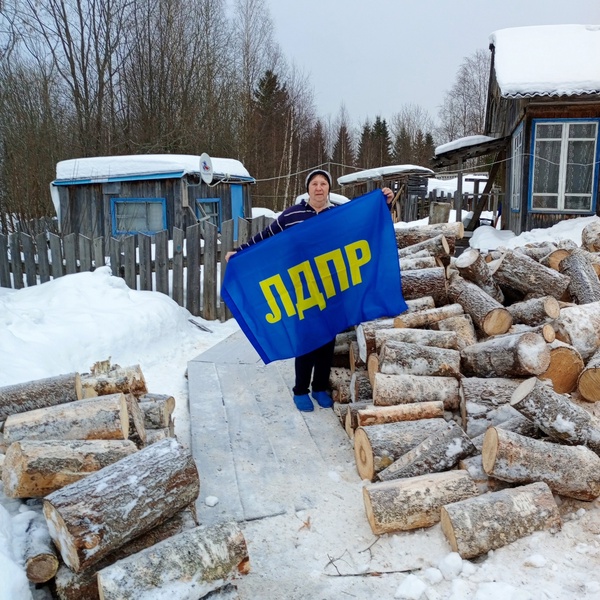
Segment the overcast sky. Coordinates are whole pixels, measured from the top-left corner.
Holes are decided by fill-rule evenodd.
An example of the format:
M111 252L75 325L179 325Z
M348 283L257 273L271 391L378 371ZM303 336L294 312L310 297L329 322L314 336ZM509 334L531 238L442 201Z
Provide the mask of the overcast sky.
M343 102L353 125L360 125L368 116L372 121L377 114L389 120L404 104L416 104L425 108L435 120L446 91L451 88L462 60L479 49L489 50L489 34L496 30L511 27L553 24L600 24L600 0L408 0L266 0L274 23L276 39L281 46L287 60L293 63L310 78L319 115L324 119L336 117Z

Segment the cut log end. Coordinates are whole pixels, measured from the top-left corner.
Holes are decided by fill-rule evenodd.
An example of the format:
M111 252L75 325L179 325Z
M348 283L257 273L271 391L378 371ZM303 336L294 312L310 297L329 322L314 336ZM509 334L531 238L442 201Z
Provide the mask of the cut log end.
M522 382L514 391L511 396L510 403L511 406L514 406L520 402L530 394L536 385L537 379L536 377L532 377Z
M51 503L45 500L43 504L43 511L48 527L49 532L52 539L60 552L64 562L77 573L80 567L80 563L78 553L74 542L74 538L70 533L64 520L58 511L55 510Z
M512 325L513 320L511 314L504 308L497 308L490 311L485 317L482 324L482 329L486 334L491 336L506 333Z
M30 582L37 583L46 583L55 576L58 570L59 564L58 558L52 554L40 554L26 561L26 575Z
M493 472L493 468L496 460L498 445L498 434L495 427L489 427L486 432L483 439L482 454L482 464L484 470L488 475Z
M458 552L458 545L451 520L445 507L441 507L441 517L440 522L442 530L453 552Z
M362 479L371 481L375 475L375 470L373 458L373 453L370 441L362 428L357 428L354 433L354 450L357 469L359 475Z

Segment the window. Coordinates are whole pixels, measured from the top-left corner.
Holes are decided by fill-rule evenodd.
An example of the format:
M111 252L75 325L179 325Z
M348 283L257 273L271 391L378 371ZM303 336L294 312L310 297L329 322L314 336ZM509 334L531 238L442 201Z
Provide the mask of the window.
M597 182L598 126L599 119L592 120L573 120L561 122L556 121L534 120L533 138L534 142L533 157L531 207L533 211L574 212L593 212L593 199Z
M199 221L208 221L217 227L220 232L221 220L221 198L200 198L196 200L196 214Z
M145 199L133 198L123 199L114 197L111 201L111 210L113 229L113 235L143 233L148 234L152 234L166 229L166 200L162 198Z
M521 191L523 183L522 179L523 173L523 125L520 125L516 131L512 138L512 165L510 185L510 207L513 212L519 212L521 208Z

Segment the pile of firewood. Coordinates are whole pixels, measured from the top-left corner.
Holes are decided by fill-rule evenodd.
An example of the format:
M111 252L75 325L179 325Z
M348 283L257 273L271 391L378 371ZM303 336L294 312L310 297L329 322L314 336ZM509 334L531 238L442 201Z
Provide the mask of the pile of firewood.
M177 585L191 597L203 597L226 586L233 577L248 572L249 564L245 538L235 521L211 527L198 526L194 508L200 489L199 475L191 454L175 439L173 417L175 399L168 395L148 393L140 366L123 368L106 361L96 364L88 374L73 373L0 388L0 458L4 495L24 500L23 514L17 515L28 536L21 559L30 582L47 585L59 600L115 600L136 599L148 592L165 592Z
M363 323L337 337L335 368L331 375L335 411L353 442L358 473L366 483L363 491L367 518L375 534L427 527L439 522L453 550L466 559L477 556L541 529L558 530L562 524L555 495L590 501L600 496L600 419L593 413L600 396L600 226L596 221L583 230L581 247L571 242L536 244L486 253L470 248L456 258L452 256L455 239L463 236L461 223L396 230L404 293L409 309L399 316Z

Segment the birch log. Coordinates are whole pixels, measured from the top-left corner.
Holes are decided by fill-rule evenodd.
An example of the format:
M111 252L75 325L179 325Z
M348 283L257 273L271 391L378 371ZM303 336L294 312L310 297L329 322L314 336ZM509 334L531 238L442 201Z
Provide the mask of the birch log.
M362 427L371 425L397 422L402 421L413 421L422 419L439 418L443 418L444 414L444 407L442 402L420 402L420 403L389 406L376 406L361 408L357 413L357 425Z
M512 318L508 310L477 285L459 276L455 276L450 279L448 287L448 295L450 300L461 305L466 313L470 315L474 323L487 335L495 335L505 333L512 324Z
M10 415L82 399L82 391L79 373L70 373L12 385L0 387L0 421L4 420Z
M435 302L432 296L423 296L418 298L410 299L405 299L407 307L407 313L416 312L427 309L435 308Z
M11 498L40 498L47 495L137 451L136 445L131 440L50 440L46 441L32 440L22 440L13 443L8 449L2 474L4 493Z
M200 484L195 462L187 450L172 438L149 446L47 496L44 500L44 512L52 538L57 546L66 565L77 572L93 564L128 541L156 526L196 500Z
M448 256L450 253L450 248L448 242L443 234L439 234L435 236L403 248L398 251L398 255L400 259L410 256L422 250L426 250L431 256L436 257Z
M461 356L457 350L447 349L402 342L388 339L381 349L379 355L379 373L394 375L410 374L421 376L458 376L460 372Z
M401 272L420 269L425 268L434 268L438 266L435 256L426 256L422 257L408 256L410 257L401 258L399 262L400 266Z
M464 309L460 304L454 303L455 304L446 305L431 309L427 309L413 313L406 313L394 318L394 327L399 328L415 328L431 326L432 324L450 317L464 314Z
M447 422L443 419L426 419L427 420L401 422L357 428L354 437L354 451L358 473L362 479L372 480L376 474L391 464L400 456L434 433L444 430Z
M430 474L399 480L372 483L363 487L363 496L367 517L374 535L380 535L397 531L406 531L424 527L429 527L440 521L442 505L476 496L479 492L477 486L466 471L451 471L447 472Z
M394 326L394 318L379 319L381 320L370 321L358 324L356 328L356 337L358 345L360 359L365 363L368 361L368 356L376 351L376 332L381 329L392 329Z
M436 432L402 455L391 464L376 475L382 481L401 478L410 477L448 470L456 466L460 460L474 453L476 449L461 427L451 421L442 429Z
M134 365L126 367L121 367L118 365L114 365L107 369L92 369L91 373L81 374L81 383L83 398L87 398L114 394L119 393L127 394L131 393L137 397L147 393L146 383L140 365Z
M560 264L560 272L569 277L570 281L568 289L571 296L578 304L582 305L600 301L600 281L592 263L587 257L585 252L579 249L574 249Z
M463 278L472 282L479 287L491 297L499 303L504 302L504 296L499 286L493 277L489 269L488 264L484 259L479 250L472 248L468 248L457 258L454 264L460 274Z
M130 541L90 567L80 572L76 573L63 564L59 568L55 580L56 591L60 600L100 600L97 579L97 572L102 569L118 561L188 529L192 529L198 525L193 510L188 507L154 528Z
M375 352L379 352L386 341L389 340L447 349L459 350L458 335L455 331L438 331L429 329L407 328L394 328L390 329L382 329L375 332Z
M431 325L432 328L442 331L454 331L457 335L457 345L456 349L460 351L467 346L474 344L478 341L474 325L471 316L467 314L462 314L441 320Z
M539 259L540 264L560 272L560 265L563 259L570 255L570 250L563 248L558 248L555 250L551 251L545 256Z
M528 485L496 491L445 505L441 510L441 527L453 551L458 552L463 559L474 558L487 552L504 546L536 531L547 530L556 531L561 529L561 521L558 509L550 488L544 482L537 482Z
M508 250L504 254L492 276L499 285L525 294L533 292L539 295L550 296L560 299L567 290L569 283L569 277L539 263L525 255Z
M574 347L559 340L555 340L549 344L550 352L550 363L547 369L543 372L539 374L539 378L545 380L549 380L552 384L553 389L558 393L568 393L574 390L577 386L578 379L584 368L584 363L578 351Z
M432 296L437 307L447 304L446 271L444 267L431 268L408 271L403 274L401 280L403 296L405 300L410 300L426 296Z
M577 383L577 388L582 397L586 400L592 402L596 402L600 401L600 350L597 350L587 363L580 373Z
M441 223L413 226L398 228L395 231L398 247L400 248L417 243L428 237L433 237L440 234L450 237L461 239L464 237L464 224L460 221L455 222Z
M512 394L511 405L528 418L540 429L549 436L559 441L573 445L586 445L596 453L600 453L600 421L585 410L571 401L566 395L556 393L549 385L536 378L531 378L524 381Z
M374 377L373 394L373 404L379 406L389 406L399 404L406 404L430 401L439 401L443 402L445 410L455 410L459 407L460 397L460 385L458 379L454 377L420 376L408 375L388 375L376 373Z
M555 251L557 247L554 243L550 242L543 242L537 244L517 247L513 249L516 252L522 253L539 262L542 258L546 256L551 252Z
M547 343L552 343L556 338L556 332L552 324L547 323L535 326L531 326L523 324L513 324L506 334L509 335L521 333L539 333Z
M97 576L99 592L101 600L138 600L148 593L156 595L158 589L165 594L171 595L176 588L178 597L185 598L201 597L222 586L228 581L239 575L248 573L250 568L247 548L244 535L236 522L227 522L212 526L200 526L176 535L99 571Z
M525 484L541 481L547 484L552 491L560 495L584 501L591 501L600 496L600 457L586 446L567 446L529 438L512 432L490 427L484 437L482 453L482 462L485 472L494 478L515 483Z
M516 378L539 374L545 371L550 363L550 349L542 336L534 333L526 333L522 334L501 336L466 347L461 352L461 362L463 373L468 376L483 377L499 377Z
M557 299L552 296L543 296L524 301L514 303L507 308L513 319L514 323L520 323L532 326L539 325L548 320L558 318L560 311L560 306Z
M15 544L15 551L19 554L26 571L27 578L34 583L44 583L50 581L56 574L59 567L59 558L50 536L47 525L41 512L37 510L27 510L14 516L12 520L12 529L19 542Z
M126 400L123 394L119 393L99 398L89 398L9 416L4 424L4 436L7 444L24 439L33 440L55 440L59 439L72 440L101 439L127 439L129 432L129 420Z
M577 349L584 361L587 361L600 347L600 302L595 302L583 305L576 305L562 308L559 318L555 320L553 324L556 331L557 339L573 346Z
M541 432L533 422L522 414L518 413L517 416L490 425L503 430L516 433L531 438L539 438ZM482 434L470 439L480 453L482 451L484 438L487 431L487 428Z

